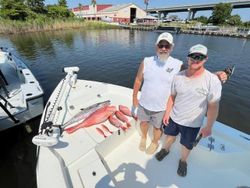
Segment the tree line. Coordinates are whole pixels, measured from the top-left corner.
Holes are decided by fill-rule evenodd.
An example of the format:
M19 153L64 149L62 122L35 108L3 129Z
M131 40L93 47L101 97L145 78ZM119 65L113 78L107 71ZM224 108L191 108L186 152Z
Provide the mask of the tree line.
M45 5L44 0L0 0L0 19L15 20L20 20L24 21L28 20L41 19L45 21L49 18L54 19L63 19L67 18L74 17L74 14L68 9L66 0L58 0L58 3L53 5ZM240 15L231 15L232 11L232 7L230 3L220 3L215 6L211 16L209 18L201 16L194 19L205 24L212 23L215 25L222 25L241 26L250 27L250 21L246 22L242 22ZM144 0L144 4L146 5L146 10L150 0ZM91 3L94 7L96 4L96 0L91 0ZM81 4L78 5L81 6Z
M219 4L215 6L211 16L208 18L204 16L201 16L194 19L205 24L211 23L214 25L224 25L237 26L241 26L250 27L250 21L246 22L242 22L241 19L240 15L236 14L237 15L231 15L232 11L232 7L230 3L219 3Z
M73 17L74 16L72 12L68 9L66 0L58 0L58 3L53 5L45 5L44 0L0 0L0 15L1 19L14 20L21 20L23 21L37 19L42 19L46 20L47 18L56 19Z

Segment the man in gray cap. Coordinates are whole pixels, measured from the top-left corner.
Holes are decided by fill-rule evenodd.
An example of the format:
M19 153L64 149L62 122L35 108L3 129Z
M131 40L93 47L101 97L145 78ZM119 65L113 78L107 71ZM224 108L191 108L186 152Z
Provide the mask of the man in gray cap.
M190 48L188 56L188 69L180 72L173 79L171 90L171 94L169 97L167 104L166 111L163 118L164 130L164 134L167 135L165 142L165 146L156 154L156 159L160 161L169 153L171 145L175 142L176 137L180 132L181 156L177 172L179 176L186 176L187 172L187 159L193 147L193 144L199 132L204 138L210 135L213 124L217 118L222 87L221 83L216 75L211 73L205 69L204 65L208 59L207 54L207 48L200 44L198 44ZM201 128L206 114L207 116L207 121L205 127Z

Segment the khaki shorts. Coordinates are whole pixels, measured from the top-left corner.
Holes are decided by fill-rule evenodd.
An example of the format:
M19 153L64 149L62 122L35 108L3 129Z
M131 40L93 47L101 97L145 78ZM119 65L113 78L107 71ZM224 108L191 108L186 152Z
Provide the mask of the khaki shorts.
M163 116L164 116L165 111L153 112L155 111L150 111L146 109L140 105L138 107L138 111L137 115L139 120L141 121L145 121L152 125L156 128L161 128Z

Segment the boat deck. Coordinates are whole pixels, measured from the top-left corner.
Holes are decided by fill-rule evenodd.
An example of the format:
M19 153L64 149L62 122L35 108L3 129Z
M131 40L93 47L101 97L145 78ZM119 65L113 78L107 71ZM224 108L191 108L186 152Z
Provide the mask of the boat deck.
M232 154L233 153L228 153L220 154L201 145L198 145L191 153L188 163L188 172L186 177L181 177L176 174L180 153L180 146L177 139L176 142L173 146L171 152L161 162L157 161L154 155L148 155L138 149L140 138L139 134L135 132L132 136L115 149L104 158L116 182L116 187L146 187L150 188L155 187L201 187L237 187L250 185L249 175L250 171L249 165L245 159L250 157L250 153L246 154L240 152ZM243 169L238 169L240 165ZM158 149L159 152L162 143ZM233 160L236 164L232 164Z
M59 138L58 144L52 147L40 147L38 151L37 176L38 188L44 188L50 186L64 188L72 187L103 188L119 187L122 188L153 188L158 187L173 188L228 187L250 187L250 142L249 135L236 130L218 122L215 123L212 136L201 140L197 146L193 149L188 161L188 172L186 177L179 177L176 172L180 155L180 145L177 139L168 156L160 162L155 159L154 155L148 155L138 149L140 138L139 123L130 118L132 126L125 132L114 127L106 120L104 124L114 133L109 135L105 138L96 131L96 127L100 127L100 123L87 128L82 128L71 134L64 132ZM62 125L74 116L81 109L102 101L111 100L111 105L117 106L121 104L131 107L131 102L132 90L127 88L104 83L82 80L77 80L76 86L70 89L66 87L62 90L63 94L59 101L58 105L62 107L62 111L55 111L53 122L56 125ZM62 84L59 84L49 100L53 104ZM152 138L152 129L148 137ZM161 141L158 152L161 148L163 141ZM150 143L150 139L148 139L148 146ZM55 129L55 137L57 134ZM44 113L42 119L44 119Z

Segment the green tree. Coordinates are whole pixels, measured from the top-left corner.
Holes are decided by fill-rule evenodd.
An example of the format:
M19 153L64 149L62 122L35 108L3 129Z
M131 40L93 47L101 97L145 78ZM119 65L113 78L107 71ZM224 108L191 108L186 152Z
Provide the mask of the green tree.
M204 23L202 24L207 24L208 22L208 18L204 16L201 16L194 19L197 20L199 22Z
M67 1L65 0L58 0L58 5L60 6L67 7Z
M223 24L230 18L232 10L232 7L230 3L219 3L219 4L215 6L213 11L212 13L211 20L214 25L218 25Z
M241 17L238 15L234 15L230 17L227 21L228 24L232 26L238 26L242 24Z
M0 0L0 8L1 6L0 12L0 16L5 19L18 20L26 20L30 12L30 11L26 5L25 6L24 0Z
M246 21L248 22L244 22L243 25L246 27L250 28L250 21Z
M49 5L47 6L48 14L47 12L48 17L55 19L56 18L67 18L72 16L71 12L65 7L63 6L53 5Z
M46 13L45 5L44 4L44 0L26 0L26 3L27 5L33 12L38 13Z

